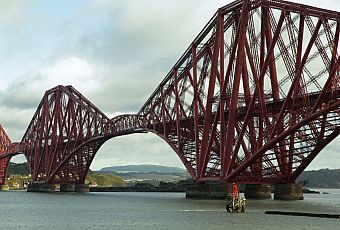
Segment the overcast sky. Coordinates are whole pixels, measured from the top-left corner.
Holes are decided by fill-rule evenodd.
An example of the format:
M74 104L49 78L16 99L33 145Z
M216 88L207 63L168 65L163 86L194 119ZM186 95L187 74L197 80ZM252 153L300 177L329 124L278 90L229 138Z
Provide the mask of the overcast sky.
M123 113L136 113L203 27L219 7L231 2L226 0L209 1L205 0L124 0L119 1L105 0L53 0L32 0L28 1L0 0L0 121L12 141L20 141L45 91L57 85L72 85L110 117ZM106 166L147 163L183 167L178 157L163 140L152 134L138 134L111 139L100 149L91 167L96 170ZM309 168L340 168L340 139L338 138L315 160ZM305 0L299 2L340 11L340 0ZM16 157L13 161L22 161L22 157Z

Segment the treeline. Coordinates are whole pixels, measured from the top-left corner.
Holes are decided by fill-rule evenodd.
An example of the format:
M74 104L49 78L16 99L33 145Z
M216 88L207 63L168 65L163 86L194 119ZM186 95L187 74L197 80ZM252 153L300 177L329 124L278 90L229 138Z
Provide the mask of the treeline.
M340 188L340 169L321 169L319 170L306 171L302 173L302 175L297 179L306 187L327 188Z
M95 185L99 187L126 187L127 185L123 179L121 177L113 175L114 174L102 174L93 172L90 170L89 169L85 182L85 184Z
M329 188L340 188L340 169L321 169L319 170L306 171L297 179L301 183L306 187ZM89 171L86 179L86 183L95 184L100 187L112 187L110 186L122 187L127 186L124 180L120 177L111 172L102 173ZM27 163L18 163L20 164L10 162L8 169L8 175L29 175L29 168Z
M10 162L7 173L7 177L11 177L7 182L10 187L16 188L20 188L24 187L25 181L26 183L29 179L28 175L30 174L29 166L28 166L27 162L23 163L14 163ZM85 183L99 186L100 187L123 187L127 186L127 185L124 180L120 177L112 174L105 174L95 173L90 170L89 170Z
M28 166L27 162L23 163L14 163L10 162L8 168L7 174L10 175L16 174L19 175L26 175L30 174L29 166Z

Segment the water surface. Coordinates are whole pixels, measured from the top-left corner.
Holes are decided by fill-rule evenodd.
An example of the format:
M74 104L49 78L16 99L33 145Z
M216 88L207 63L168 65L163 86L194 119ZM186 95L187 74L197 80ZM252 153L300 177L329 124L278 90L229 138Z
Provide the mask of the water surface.
M319 218L267 215L263 213L268 210L279 210L324 213L340 214L340 190L326 190L331 194L305 194L305 200L299 201L253 200L247 200L246 214L229 213L225 212L225 202L218 200L193 200L185 199L185 193L91 193L85 194L69 193L28 193L24 191L0 192L0 207L1 213L0 217L1 229L173 229L193 229L197 230L216 229L295 229L315 229L340 230L340 220Z

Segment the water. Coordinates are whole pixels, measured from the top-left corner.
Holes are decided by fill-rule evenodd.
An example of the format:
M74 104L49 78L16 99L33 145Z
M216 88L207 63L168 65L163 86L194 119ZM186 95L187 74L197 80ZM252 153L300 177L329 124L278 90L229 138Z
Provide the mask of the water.
M247 200L246 214L229 213L225 212L225 202L213 200L191 200L185 199L185 193L97 193L79 194L73 193L67 194L57 193L53 194L29 193L23 191L0 192L0 229L172 229L191 229L195 230L206 229L286 229L325 229L329 230L340 229L340 219L331 219L304 217L265 215L265 210L279 210L308 212L340 214L340 190L327 190L330 194L305 194L305 201Z

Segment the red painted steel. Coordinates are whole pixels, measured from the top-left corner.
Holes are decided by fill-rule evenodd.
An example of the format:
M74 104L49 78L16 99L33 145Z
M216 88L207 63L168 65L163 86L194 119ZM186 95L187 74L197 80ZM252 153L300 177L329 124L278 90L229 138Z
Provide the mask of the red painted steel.
M338 50L340 21L340 14L336 12L284 1L248 1L236 1L218 10L138 113L148 121L148 129L163 137L181 157L182 161L197 180L224 180L250 183L293 182L323 148L339 134L339 71Z
M340 25L340 13L290 2L274 0L244 0L231 3L219 9L191 44L136 115L123 115L110 119L83 96L71 86L58 86L46 92L17 150L6 150L5 146L10 143L9 138L1 132L0 160L2 170L6 171L7 159L12 155L3 155L22 151L27 158L32 172L32 180L50 183L83 183L90 165L96 153L103 143L113 137L139 132L152 132L166 141L177 154L193 178L198 181L215 180L243 183L258 183L293 182L327 144L336 138L340 133L340 83L338 49Z
M0 124L0 156L4 156L8 151L8 149L12 144L12 143L2 126ZM0 159L0 185L5 184L6 175L8 164L10 159L9 157L5 157Z

